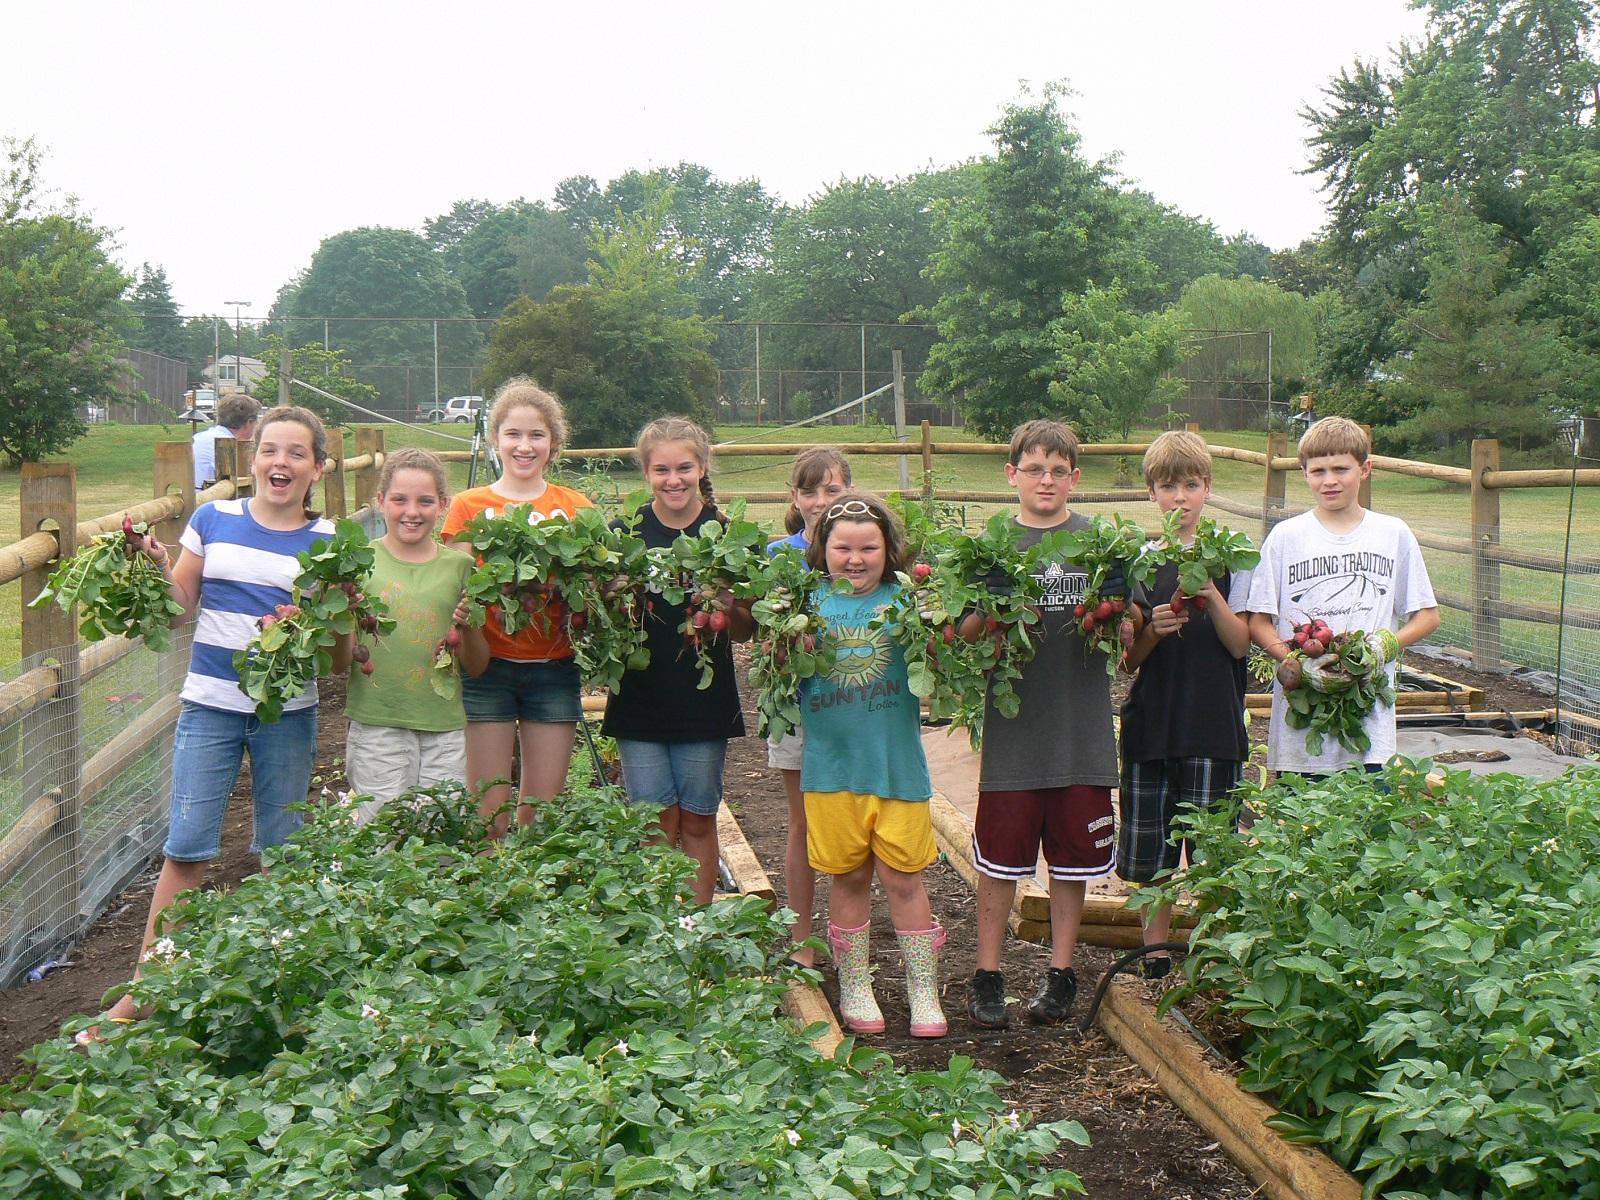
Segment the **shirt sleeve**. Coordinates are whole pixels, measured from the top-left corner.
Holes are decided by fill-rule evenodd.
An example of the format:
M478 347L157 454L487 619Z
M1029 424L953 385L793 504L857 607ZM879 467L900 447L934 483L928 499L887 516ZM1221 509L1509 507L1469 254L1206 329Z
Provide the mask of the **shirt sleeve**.
M196 510L180 536L179 543L182 548L195 555L203 558L205 553L204 546L214 508L208 503Z
M469 504L464 494L459 494L451 500L441 531L441 539L449 543L459 533L470 519Z
M1417 612L1437 607L1437 601L1419 544L1409 526L1402 526L1399 542L1400 560L1396 572L1399 590L1395 598L1394 610L1401 623Z
M1256 568L1243 568L1230 573L1228 599L1229 606L1235 613L1255 611L1250 604Z

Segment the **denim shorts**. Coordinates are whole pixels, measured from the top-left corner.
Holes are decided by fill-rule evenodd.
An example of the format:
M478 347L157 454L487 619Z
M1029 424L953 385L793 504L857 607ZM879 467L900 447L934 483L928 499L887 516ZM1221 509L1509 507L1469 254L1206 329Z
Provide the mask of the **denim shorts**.
M574 658L529 663L492 657L487 668L478 678L463 678L463 702L468 722L500 723L520 721L539 723L576 723L581 717L580 694L581 674Z
M721 804L727 744L724 740L683 743L664 743L618 739L617 743L627 794L631 802L658 808L676 806L703 817L716 815Z
M317 730L316 706L285 712L276 723L263 723L255 714L218 710L183 700L177 722L172 768L172 790L169 831L163 850L165 857L182 862L205 862L220 854L222 829L228 802L238 777L244 753L248 748L254 811L252 853L286 842L303 825L303 814L288 807L306 802L310 785Z

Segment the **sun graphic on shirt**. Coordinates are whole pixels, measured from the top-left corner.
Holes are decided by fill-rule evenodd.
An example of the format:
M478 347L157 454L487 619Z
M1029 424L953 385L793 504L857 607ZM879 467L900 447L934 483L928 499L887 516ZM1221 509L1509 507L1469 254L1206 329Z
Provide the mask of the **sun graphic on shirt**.
M828 672L829 678L843 685L861 685L881 677L887 670L890 654L886 635L879 631L875 632L864 626L840 626L829 634L829 643L833 651L834 662Z

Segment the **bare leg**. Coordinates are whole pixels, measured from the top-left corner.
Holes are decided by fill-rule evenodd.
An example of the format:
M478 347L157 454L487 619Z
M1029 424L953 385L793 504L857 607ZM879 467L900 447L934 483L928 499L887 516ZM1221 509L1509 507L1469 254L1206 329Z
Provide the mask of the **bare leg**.
M576 724L568 722L521 722L518 733L521 751L521 799L517 812L518 824L525 827L535 819L536 809L528 800L548 801L558 795L565 786L575 739Z
M1015 881L995 878L980 873L978 877L978 944L976 956L976 970L998 971L1009 917L1012 910L1017 885Z
M469 722L466 729L467 780L470 790L479 791L479 809L484 821L509 800L511 792L509 783L483 789L484 782L496 778L510 778L516 730L515 722ZM492 836L496 838L504 837L508 824L508 816L503 813L496 818Z
M930 903L924 885L921 871L910 873L900 871L873 857L879 881L885 892L891 917L896 930L928 930L933 923Z
M829 910L829 918L834 924L844 928L855 928L865 924L870 920L870 891L874 860L870 855L860 866L845 874L833 876Z
M1083 880L1064 881L1051 878L1049 886L1052 932L1052 948L1051 967L1068 968L1073 965L1073 958L1084 906L1086 884Z
M154 889L139 958L141 963L145 953L155 940L159 918L171 905L179 893L199 887L203 884L208 862L181 862L166 858ZM132 997L125 995L118 1000L105 1015L112 1019L132 1019L138 1015ZM138 978L140 970L136 963L134 978Z
M806 817L799 770L781 770L789 811L789 820L785 856L785 877L788 906L796 913L796 919L791 928L791 936L796 943L812 937L816 879L808 858ZM795 951L793 957L806 965L814 965L815 953L810 947Z
M718 878L719 846L715 817L699 814L674 806L678 813L680 844L684 853L696 861L697 867L694 883L695 902L706 905L712 899Z
M674 804L661 809L654 824L657 831L645 839L645 845L662 845L677 849L681 844L681 807Z

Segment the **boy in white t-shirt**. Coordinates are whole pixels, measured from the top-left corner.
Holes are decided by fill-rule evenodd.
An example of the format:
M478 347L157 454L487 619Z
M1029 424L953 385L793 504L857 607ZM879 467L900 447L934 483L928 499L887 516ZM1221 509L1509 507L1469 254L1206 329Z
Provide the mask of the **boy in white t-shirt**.
M1359 502L1360 486L1371 474L1370 441L1364 429L1348 418L1330 417L1315 423L1299 441L1299 460L1317 507L1277 524L1265 539L1248 600L1251 638L1280 663L1290 653L1287 639L1295 626L1319 617L1336 633L1392 631L1393 638L1373 639L1392 681L1400 650L1428 636L1440 625L1437 605L1418 543L1406 524L1396 517L1367 510ZM1274 771L1320 776L1360 764L1373 769L1395 754L1395 715L1392 706L1377 704L1363 722L1372 744L1364 756L1350 752L1330 736L1318 756L1307 753L1305 732L1288 727L1283 688L1274 681L1267 764Z

